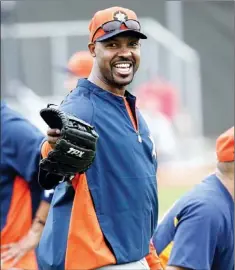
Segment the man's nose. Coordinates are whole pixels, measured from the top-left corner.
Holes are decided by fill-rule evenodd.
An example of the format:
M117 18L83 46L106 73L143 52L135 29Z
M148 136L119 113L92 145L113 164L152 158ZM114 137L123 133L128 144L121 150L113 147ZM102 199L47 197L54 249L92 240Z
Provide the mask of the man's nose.
M118 55L121 57L126 57L127 58L132 56L132 52L131 52L130 48L129 48L125 46L126 47L122 47L119 51Z

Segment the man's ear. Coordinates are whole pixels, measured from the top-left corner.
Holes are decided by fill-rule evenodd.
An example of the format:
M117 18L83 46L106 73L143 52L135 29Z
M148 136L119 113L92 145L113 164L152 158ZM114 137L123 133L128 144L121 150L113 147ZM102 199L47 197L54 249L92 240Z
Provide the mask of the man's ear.
M88 47L90 52L92 56L92 57L96 57L95 48L95 43L92 42L88 44Z

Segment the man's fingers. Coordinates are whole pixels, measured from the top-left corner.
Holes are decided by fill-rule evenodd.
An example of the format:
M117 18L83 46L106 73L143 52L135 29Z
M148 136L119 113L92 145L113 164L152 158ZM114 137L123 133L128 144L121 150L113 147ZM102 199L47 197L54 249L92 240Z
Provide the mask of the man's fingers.
M14 258L16 254L11 252L8 252L8 253L1 257L1 261L4 262L8 261Z
M50 127L47 131L47 135L49 136L56 137L60 136L61 132L59 129L50 129Z
M24 254L23 252L20 252L15 258L12 263L11 266L11 268L15 266L22 257Z
M56 143L59 138L60 137L54 137L48 136L48 138L47 139L49 144L56 144Z
M1 260L6 261L7 261L13 258L19 253L21 252L20 248L17 245L13 244L12 244L11 248L10 248L7 250L3 252L1 252Z
M7 250L2 252L1 253L1 263L3 264L8 261L13 260L12 264L11 265L10 269L13 269L12 266L13 268L25 253L24 251L20 249L20 246L14 243L12 243L10 244L2 245L1 248L1 250Z
M2 260L9 255L8 251L4 251L6 252L1 252L1 260Z
M6 250L8 251L1 252L1 259L4 260L2 259L6 260L5 259L13 254L14 254L14 250L10 249Z
M0 246L1 250L6 249L8 249L14 246L14 243L12 243L3 245Z
M49 144L54 148L57 141L60 137L61 131L58 129L50 129L50 127L47 131L47 135L48 137L47 139Z

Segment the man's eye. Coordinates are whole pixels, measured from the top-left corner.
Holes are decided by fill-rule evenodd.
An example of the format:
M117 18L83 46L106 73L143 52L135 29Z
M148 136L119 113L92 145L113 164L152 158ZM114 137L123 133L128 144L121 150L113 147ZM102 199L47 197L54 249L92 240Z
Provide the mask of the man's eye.
M137 42L131 42L130 45L132 47L136 47L134 48L139 47L139 43Z
M106 46L113 48L116 48L117 46L117 44L115 43L110 43Z

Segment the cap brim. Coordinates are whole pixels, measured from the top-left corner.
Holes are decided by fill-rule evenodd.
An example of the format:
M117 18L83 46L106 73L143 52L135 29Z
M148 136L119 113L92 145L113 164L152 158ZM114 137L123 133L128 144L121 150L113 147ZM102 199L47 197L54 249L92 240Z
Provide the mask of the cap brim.
M96 39L95 41L101 42L99 41L104 41L111 38L115 36L121 35L123 33L130 33L131 36L134 36L141 39L147 39L147 36L140 32L136 30L127 29L123 29L123 30L118 29L118 30L113 31L104 35L103 36Z

